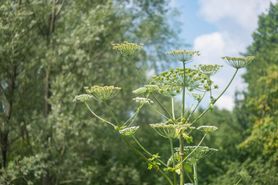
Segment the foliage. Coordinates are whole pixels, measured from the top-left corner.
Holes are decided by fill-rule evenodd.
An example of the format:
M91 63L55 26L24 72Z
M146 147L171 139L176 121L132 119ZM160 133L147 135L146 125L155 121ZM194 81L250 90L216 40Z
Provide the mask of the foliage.
M24 157L21 159L16 159L10 163L6 169L1 169L1 173L0 182L2 184L12 184L16 183L20 184L21 183L31 185L38 182L41 177L46 171L48 165L44 163L42 163L43 158L47 157L42 154L37 154L34 156L28 157Z
M140 62L146 58L145 52L123 63L121 58L111 53L110 44L127 40L143 40L147 47L162 50L169 36L174 36L165 18L168 11L165 1L149 1L145 3L135 0L131 7L130 1L96 1L84 0L74 1L52 0L18 0L14 1L4 0L0 2L0 110L1 172L0 176L4 178L12 176L15 181L8 181L4 183L18 184L23 185L28 183L44 184L143 184L147 181L151 183L148 173L139 173L140 164L131 162L135 159L127 156L129 152L120 141L113 143L116 134L110 132L95 119L91 119L85 110L80 106L72 103L74 96L83 90L83 84L92 84L104 85L110 82L127 88L117 94L121 99L132 100L130 90L139 85L146 77L148 63ZM105 102L114 107L114 112L121 118L127 118L134 104L128 106L123 101ZM29 165L25 165L28 175L22 177L22 169L16 169L15 162L30 159ZM151 53L149 61L157 58L156 53ZM45 154L44 158L37 158L37 154ZM94 108L99 110L102 106L95 104ZM113 114L109 112L107 116L113 118ZM31 178L38 173L39 178ZM131 80L130 75L136 77ZM109 111L103 110L103 114ZM39 166L36 160L40 161Z
M277 67L278 38L277 29L278 23L277 19L278 13L278 4L271 4L268 13L262 14L259 18L259 27L253 35L253 43L248 49L248 53L256 56L256 65L251 65L247 66L247 71L244 77L245 80L248 84L248 90L242 93L244 95L242 99L238 99L235 113L239 124L242 128L247 129L242 140L238 141L237 148L233 149L238 153L233 160L226 161L226 171L213 180L211 184L226 184L231 182L235 184L263 184L274 185L278 183L277 172L277 165L278 138L277 129L278 115L277 106L278 100L277 75L278 65Z

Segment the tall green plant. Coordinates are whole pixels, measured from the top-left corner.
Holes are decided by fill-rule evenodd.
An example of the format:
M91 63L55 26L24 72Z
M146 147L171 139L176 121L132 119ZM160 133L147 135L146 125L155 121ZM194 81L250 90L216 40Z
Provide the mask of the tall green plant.
M222 57L235 69L234 73L229 82L219 95L214 95L214 91L219 87L211 80L211 76L215 74L222 66L220 65L198 65L192 68L187 67L187 64L201 54L197 51L181 50L174 50L167 53L182 64L182 67L178 67L161 73L152 77L147 84L133 91L136 96L133 100L138 104L137 108L126 121L115 122L105 119L104 116L98 115L93 109L95 102L102 103L104 107L108 100L114 99L121 91L121 87L111 86L100 86L96 85L85 88L86 94L82 94L75 97L75 101L83 102L91 113L97 118L103 122L111 126L115 131L119 133L127 145L144 160L148 163L148 169L154 169L162 175L170 185L175 185L178 183L184 185L186 180L185 175L192 179L185 171L185 166L191 166L193 169L193 181L194 185L198 185L197 165L199 160L218 150L201 145L207 136L218 128L212 125L204 125L197 127L194 126L198 120L204 116L210 110L212 110L215 104L226 91L231 84L239 69L244 67L253 61L254 57L250 56L246 57ZM165 160L160 153L153 153L146 149L136 136L136 132L140 129L140 124L136 124L136 118L138 114L144 106L155 107L155 110L162 116L162 122L147 124L152 128L155 133L169 141L169 150L171 155ZM113 49L117 51L125 57L129 57L135 54L141 50L144 46L133 43L126 42L118 44L113 44ZM210 101L209 106L200 114L197 117L193 115L205 99L208 94ZM171 100L171 107L165 107L159 99L158 96L164 96ZM194 139L192 135L195 132L199 132L202 136L196 145L192 145ZM182 96L181 106L175 105L175 99L179 98L180 92ZM190 97L194 97L194 102L190 107L186 107L187 101ZM176 107L181 107L181 111L180 115L177 114ZM173 145L178 142L178 146ZM159 106L158 110L155 106Z

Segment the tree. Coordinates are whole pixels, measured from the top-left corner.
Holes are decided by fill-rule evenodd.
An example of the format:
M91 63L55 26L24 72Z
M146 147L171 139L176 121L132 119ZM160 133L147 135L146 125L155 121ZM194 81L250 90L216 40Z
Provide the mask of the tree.
M227 166L227 171L224 175L220 176L213 181L212 184L226 184L230 182L240 184L266 184L273 185L278 183L277 172L278 171L277 167L278 143L277 123L278 119L277 105L278 101L277 74L278 64L277 66L278 38L277 28L278 24L277 18L278 16L278 4L271 4L268 13L262 14L259 18L258 27L257 31L253 33L253 43L248 49L248 54L255 55L256 58L255 65L251 65L247 67L247 71L244 77L245 80L248 84L248 90L242 94L244 94L244 99L238 102L236 108L236 114L240 125L243 125L248 128L248 132L245 134L245 138L239 144L238 149L240 153L237 160Z
M143 54L120 65L121 59L111 54L109 47L112 42L131 40L135 41L144 39L149 48L162 48L168 37L174 35L167 23L165 16L168 12L165 1L149 1L145 3L136 0L132 5L129 1L94 1L84 0L76 1L50 0L46 1L30 0L23 0L13 1L3 0L0 5L1 11L0 29L1 35L0 41L1 49L0 63L1 131L1 184L25 184L29 183L42 184L141 184L145 182L144 176L137 171L140 165L128 163L133 159L117 154L118 150L124 150L127 157L128 155L127 149L121 147L121 143L111 144L110 132L100 126L99 122L93 119L79 106L73 106L72 102L74 95L83 90L83 84L104 84L110 81L127 87L127 91L123 91L120 96L131 100L131 95L128 91L141 83L145 76L147 64L140 62L147 57ZM132 106L127 109L123 101L118 101L114 103L116 113L122 117L127 117ZM150 60L157 58L156 54L152 53ZM130 75L134 75L134 80L126 77ZM119 158L118 163L114 163L115 158ZM107 137L102 134L108 132ZM31 166L25 166L26 162ZM114 115L105 114L110 117ZM97 105L97 109L102 108Z

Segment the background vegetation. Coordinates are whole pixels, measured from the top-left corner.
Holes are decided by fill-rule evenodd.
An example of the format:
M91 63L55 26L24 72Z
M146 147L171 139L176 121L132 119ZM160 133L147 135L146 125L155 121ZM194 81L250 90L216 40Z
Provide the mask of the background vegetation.
M83 91L83 86L94 84L125 87L118 98L104 107L95 104L95 110L105 114L109 119L122 120L128 117L134 105L129 103L132 98L131 91L143 83L151 69L158 70L166 66L153 61L163 61L164 57L158 54L168 50L169 46L174 47L176 34L171 28L167 19L174 12L167 8L167 1L159 0L142 1L138 0L130 1L121 0L101 1L81 0L77 1L49 0L20 0L16 1L2 0L0 4L0 126L1 158L0 184L28 185L33 184L51 185L66 184L76 185L83 184L147 185L164 184L163 179L156 174L155 170L151 173L146 170L146 164L139 160L126 146L115 133L91 116L84 107L72 102L74 96ZM231 184L274 185L278 184L278 130L277 126L278 118L278 62L278 5L271 5L269 12L260 16L258 28L253 36L253 43L248 49L248 54L256 56L256 63L248 66L244 78L249 87L246 91L237 93L236 107L233 111L217 110L209 113L203 121L214 123L220 129L206 141L208 145L218 148L219 152L204 161L199 168L201 177L200 184L211 184L216 185ZM145 44L149 52L128 60L123 60L112 52L111 43L125 40ZM148 133L147 129L139 133L144 144L152 150L164 150L164 142ZM140 115L138 121L145 124L158 118L152 112L144 110ZM113 107L113 111L116 117L110 113L109 107Z

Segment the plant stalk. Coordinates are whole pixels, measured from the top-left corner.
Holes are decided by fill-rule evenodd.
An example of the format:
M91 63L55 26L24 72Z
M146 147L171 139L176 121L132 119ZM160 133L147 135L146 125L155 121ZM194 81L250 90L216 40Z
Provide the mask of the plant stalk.
M171 97L172 111L172 117L174 121L175 119L175 108L174 101L174 97Z
M180 166L180 185L184 185L185 181L184 174L184 144L183 135L182 131L183 133L182 129L180 132L179 139L180 160L181 161ZM183 62L183 83L182 100L182 120L183 120L185 113L185 79L186 81L185 72L185 62Z
M185 62L183 62L183 84L182 99L182 119L184 117L185 111L185 82L186 80L185 77L186 79L185 74L186 76L185 71Z
M117 126L112 123L99 116L91 109L89 105L85 102L85 104L88 109L95 117L104 122L110 125L114 128L117 128L115 127Z
M180 148L179 146L180 154L180 158L181 162L180 167L180 185L184 185L184 144L182 134L180 134L179 138L179 142Z
M174 151L173 144L173 140L170 138L169 137L171 152L171 154L174 158ZM175 185L177 184L177 178L175 170L173 173L173 181ZM175 167L176 163L175 165L175 160L173 160L173 167Z
M193 164L194 178L194 185L198 185L198 180L197 167L197 163L195 163Z

